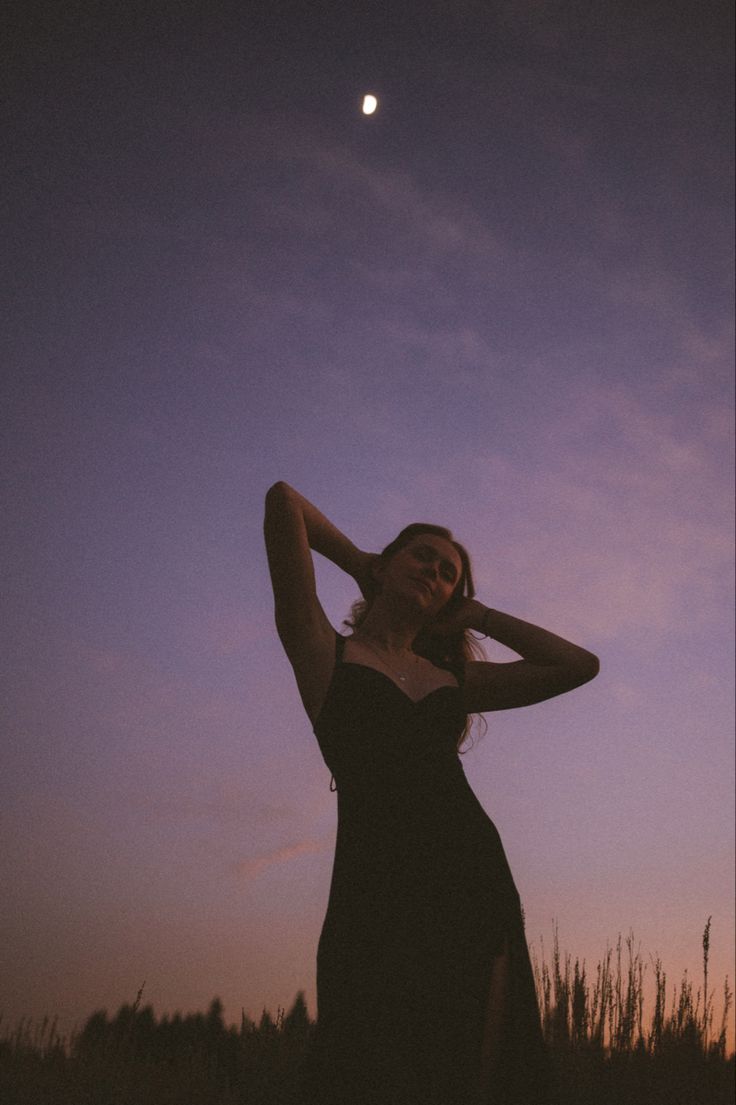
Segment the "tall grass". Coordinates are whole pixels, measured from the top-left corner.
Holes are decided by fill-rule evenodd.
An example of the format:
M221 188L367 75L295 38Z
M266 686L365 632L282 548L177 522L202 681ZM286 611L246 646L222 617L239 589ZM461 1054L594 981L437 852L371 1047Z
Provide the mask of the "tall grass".
M555 928L551 964L539 963L532 948L532 959L543 1027L553 1066L560 1105L692 1105L717 1105L734 1100L734 1055L727 1056L727 1033L733 998L727 977L723 984L723 1010L716 1035L714 1029L713 992L708 989L711 917L703 933L703 986L695 991L687 973L668 993L667 978L659 956L645 963L631 932L624 942L619 934L615 948L608 947L590 979L585 964L560 953L558 935ZM644 981L650 967L653 975L654 995L649 1017L645 1019Z
M301 991L288 1012L279 1007L275 1020L265 1008L257 1024L242 1013L240 1026L225 1027L222 1004L215 998L206 1013L155 1017L151 1006L141 1006L143 985L132 1005L123 1005L112 1019L102 1009L90 1015L82 1029L68 1038L58 1035L56 1020L24 1021L4 1033L0 1017L0 1102L4 1105L291 1105L298 1069L313 1028ZM550 964L532 955L544 1032L549 1047L555 1082L555 1105L731 1105L734 1098L734 1055L727 1055L727 1028L732 998L727 979L723 986L723 1015L714 1029L713 994L709 989L710 917L703 934L703 985L695 991L687 975L671 991L659 957L645 963L632 935L608 948L590 976L585 963L561 953L555 929ZM651 968L655 996L645 1017L644 979Z
M679 986L675 985L668 1003L666 975L659 957L650 960L655 986L654 1006L649 1023L644 1021L644 979L648 969L639 949L635 950L633 932L623 942L620 934L614 950L609 946L597 967L594 981L588 981L585 962L560 954L557 928L554 933L551 967L543 960L540 965L532 947L531 954L545 1037L552 1049L595 1048L613 1054L644 1050L650 1054L675 1046L691 1046L705 1054L717 1055L725 1060L728 1023L733 997L727 977L723 986L723 1008L717 1036L713 1035L713 992L708 989L711 920L709 916L703 935L703 987L695 992L686 972Z

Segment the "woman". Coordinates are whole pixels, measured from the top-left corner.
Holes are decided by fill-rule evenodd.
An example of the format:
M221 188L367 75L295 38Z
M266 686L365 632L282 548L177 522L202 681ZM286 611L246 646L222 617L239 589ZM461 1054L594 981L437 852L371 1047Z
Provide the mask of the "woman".
M306 1105L538 1105L548 1102L544 1048L519 899L497 831L468 784L457 753L471 714L530 705L578 687L596 676L599 660L591 653L555 635L475 601L469 556L445 528L420 523L408 527L379 556L360 551L295 489L280 481L266 495L265 535L274 596L277 629L338 795L338 831L329 900L317 954L317 1024L302 1074L299 1099ZM317 597L311 550L317 550L354 578L364 597L353 609L352 636L340 637L329 623ZM509 664L472 661L471 629L500 641L523 657Z

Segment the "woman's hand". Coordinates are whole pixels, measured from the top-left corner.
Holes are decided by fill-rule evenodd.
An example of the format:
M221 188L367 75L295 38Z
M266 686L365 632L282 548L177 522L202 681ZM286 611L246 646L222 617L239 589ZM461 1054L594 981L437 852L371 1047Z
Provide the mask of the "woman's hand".
M442 609L434 620L426 627L426 631L431 635L443 636L457 633L469 629L479 629L484 615L488 609L476 600L466 597L462 597L457 601L452 600Z

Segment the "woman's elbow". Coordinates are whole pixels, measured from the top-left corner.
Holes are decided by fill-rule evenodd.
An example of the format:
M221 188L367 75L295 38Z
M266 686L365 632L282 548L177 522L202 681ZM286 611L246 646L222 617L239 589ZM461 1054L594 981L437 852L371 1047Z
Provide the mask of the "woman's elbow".
M265 506L267 514L271 510L279 511L290 502L294 494L293 488L284 481L276 481L268 490L265 497Z
M581 650L582 654L580 658L578 669L579 673L579 685L589 682L598 675L600 668L600 662L598 657L594 654L586 650Z
M266 494L266 501L283 496L289 491L291 490L289 486L285 481L279 480L270 486Z

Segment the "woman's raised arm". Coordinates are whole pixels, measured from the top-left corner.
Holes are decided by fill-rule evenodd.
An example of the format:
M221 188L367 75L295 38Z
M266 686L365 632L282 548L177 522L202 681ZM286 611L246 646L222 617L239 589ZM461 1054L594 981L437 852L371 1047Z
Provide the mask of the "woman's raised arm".
M497 610L491 609L474 599L465 599L448 620L438 619L437 632L459 627L477 630L498 641L522 656L521 660L501 663L469 661L465 664L464 703L468 712L483 712L508 709L534 704L567 692L588 682L597 675L600 666L597 656L586 649L537 626Z
M371 556L362 552L313 505L285 482L279 481L267 491L265 506L264 534L275 605L275 618L278 634L293 668L304 704L310 717L316 716L331 676L335 644L334 632L318 599L311 550L319 552L361 583Z

